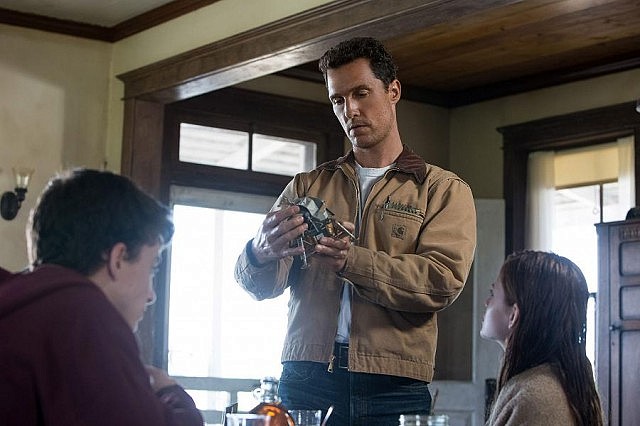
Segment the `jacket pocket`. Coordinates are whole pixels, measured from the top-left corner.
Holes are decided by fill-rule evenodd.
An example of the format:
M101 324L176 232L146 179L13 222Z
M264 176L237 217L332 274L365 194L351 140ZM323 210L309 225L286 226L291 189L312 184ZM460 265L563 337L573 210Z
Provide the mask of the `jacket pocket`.
M384 221L385 216L393 216L406 218L406 219L418 221L421 225L425 217L425 212L413 205L391 200L389 196L384 203L376 206L376 215L380 221Z
M375 241L385 246L376 248L382 250L393 256L394 255L414 252L416 245L425 216L423 212L419 209L397 203L385 203L376 209L374 232L376 234Z

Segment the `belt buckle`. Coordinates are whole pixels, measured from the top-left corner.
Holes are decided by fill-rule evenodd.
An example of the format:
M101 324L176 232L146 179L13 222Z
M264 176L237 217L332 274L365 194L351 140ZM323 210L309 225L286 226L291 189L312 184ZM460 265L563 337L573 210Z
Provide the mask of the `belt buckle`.
M338 362L337 364L338 368L348 369L348 357L349 345L339 344L338 347L338 352L336 355Z

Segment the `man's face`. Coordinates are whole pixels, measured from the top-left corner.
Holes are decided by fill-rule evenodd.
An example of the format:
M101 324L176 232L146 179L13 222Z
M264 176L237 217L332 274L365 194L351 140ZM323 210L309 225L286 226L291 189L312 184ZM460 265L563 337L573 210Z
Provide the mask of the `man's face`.
M153 279L159 260L159 256L161 245L157 244L143 246L137 258L128 260L121 261L121 269L118 279L116 296L112 300L117 309L134 331L137 329L138 323L143 317L146 307L155 301L155 293L153 289Z
M395 125L395 106L400 96L400 89L399 82L395 80L386 88L383 82L375 77L370 67L369 60L363 57L337 68L327 70L327 86L329 98L333 106L333 110L354 148L366 149L371 148L385 141Z

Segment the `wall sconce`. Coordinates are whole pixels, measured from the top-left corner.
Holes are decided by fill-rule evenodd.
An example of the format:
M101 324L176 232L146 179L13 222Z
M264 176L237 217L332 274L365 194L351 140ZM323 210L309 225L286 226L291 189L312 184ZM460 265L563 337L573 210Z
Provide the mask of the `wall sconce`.
M34 169L23 167L15 168L14 166L13 170L16 186L13 192L10 191L4 192L0 201L0 215L6 220L11 220L15 218L21 206L22 201L24 200L28 185L31 177L34 172Z

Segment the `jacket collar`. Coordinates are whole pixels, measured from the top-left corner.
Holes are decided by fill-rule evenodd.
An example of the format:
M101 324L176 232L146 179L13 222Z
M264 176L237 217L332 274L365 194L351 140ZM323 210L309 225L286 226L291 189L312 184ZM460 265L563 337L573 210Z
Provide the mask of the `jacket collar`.
M426 178L426 165L424 159L415 153L407 146L403 143L403 150L396 160L394 169L407 174L411 174L418 183L422 184ZM325 163L319 166L318 168L334 170L346 163L355 164L355 159L353 150L350 150L346 155L334 160Z

